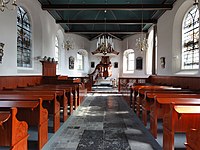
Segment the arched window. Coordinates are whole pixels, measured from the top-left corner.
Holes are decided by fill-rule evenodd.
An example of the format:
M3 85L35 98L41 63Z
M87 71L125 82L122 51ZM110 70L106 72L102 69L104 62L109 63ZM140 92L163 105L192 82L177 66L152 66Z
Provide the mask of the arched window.
M84 52L83 51L79 51L77 54L77 69L80 70L84 70Z
M58 45L59 41L58 43L58 37L56 35L55 40L55 61L58 61L58 65L56 66L58 71L59 68L59 43Z
M23 8L19 6L17 10L17 67L32 68L32 59L31 61L32 53L32 47L31 30L31 26L30 19L27 13Z
M182 38L183 47L182 50L182 69L198 69L199 67L199 11L197 7L198 6L193 6L187 14L186 12L185 18L183 21Z
M130 49L125 51L124 50L123 63L123 72L126 73L133 73L134 71L135 59L135 55L134 50Z
M134 52L130 52L127 56L127 71L134 71L134 66L135 56Z

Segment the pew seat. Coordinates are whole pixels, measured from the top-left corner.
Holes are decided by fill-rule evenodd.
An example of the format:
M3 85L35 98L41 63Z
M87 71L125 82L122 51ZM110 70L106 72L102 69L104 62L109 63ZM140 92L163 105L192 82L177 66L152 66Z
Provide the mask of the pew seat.
M199 125L200 119L200 98L198 102L197 103L197 99L191 98L187 98L187 100L193 103L183 104L178 105L180 104L173 103L169 105L170 107L169 112L168 112L164 115L163 122L163 149L166 150L174 150L174 134L177 132L186 133L189 129L193 128L200 129L200 123ZM178 99L183 99L181 98L175 98Z

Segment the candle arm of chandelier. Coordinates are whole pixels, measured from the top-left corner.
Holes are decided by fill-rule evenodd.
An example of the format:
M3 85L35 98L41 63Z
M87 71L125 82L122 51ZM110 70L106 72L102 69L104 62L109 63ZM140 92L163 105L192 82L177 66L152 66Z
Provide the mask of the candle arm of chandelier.
M63 48L66 50L74 49L73 48L73 44L70 40L66 40L65 44L64 42L63 44Z
M98 46L98 48L94 51L91 53L94 55L100 53L105 54L103 55L110 54L114 54L118 55L120 53L118 51L114 50L111 44L109 43L108 42L107 47L105 43L102 43L102 44Z
M11 0L7 0L7 1L0 0L0 9L2 12L6 9L5 8L9 10L15 10L16 6L17 8L16 0L13 0L11 5L12 5L13 8L10 8L9 4L10 6L9 2L10 4Z
M105 55L110 54L114 54L118 55L120 53L116 51L115 51L113 47L114 45L112 39L113 38L107 35L101 35L97 40L97 49L91 53L94 55L97 54L101 54Z

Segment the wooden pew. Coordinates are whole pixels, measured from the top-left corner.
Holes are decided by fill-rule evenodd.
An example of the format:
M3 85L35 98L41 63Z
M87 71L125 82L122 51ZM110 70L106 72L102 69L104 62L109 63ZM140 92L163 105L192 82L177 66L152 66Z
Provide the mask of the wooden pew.
M50 88L48 87L59 89L65 89L72 88L73 100L73 105L76 110L77 106L81 105L80 104L79 88L79 84L74 83L72 84L45 84L40 86L46 87Z
M67 108L68 110L68 101L70 101L72 96L71 97L72 89L72 88L61 89L49 87L48 86L42 87L44 86L33 86L35 87L23 88L17 89L17 91L20 90L25 91L29 91L33 92L31 91L47 92L51 91L52 92L56 92L57 96L59 96L59 98L57 97L59 99L57 99L60 103L60 109L62 106L63 110L63 121L66 121L68 117Z
M193 128L200 129L200 123L199 125L200 119L200 101L197 102L197 99L188 98L188 102L189 100L191 104L185 105L181 105L171 104L170 107L170 111L164 115L163 124L163 149L166 150L173 150L174 148L174 136L175 132L186 132L190 129ZM179 97L178 99L180 99Z
M186 138L187 142L185 144L187 150L199 150L200 148L200 141L199 143L200 139L200 129L191 129L189 130L188 130L186 134Z
M142 103L142 99L143 100L145 96L145 92L148 91L162 91L160 90L167 91L174 91L181 90L181 88L175 88L167 86L150 86L146 87L143 87L138 89L138 93L139 93L136 99L136 113L139 118L140 114L140 111Z
M53 132L55 132L59 129L60 125L60 104L57 100L57 93L53 91L45 91L47 92L41 91L17 91L13 90L11 91L0 91L0 100L24 100L28 99L37 100L38 98L42 98L43 100L43 106L48 109L49 114L53 114ZM49 103L50 102L52 103Z
M46 88L54 90L64 90L68 91L67 95L69 104L70 104L70 114L72 114L73 110L77 108L78 103L77 103L79 92L79 86L75 84L66 85L58 84L60 85L54 84L44 84L36 87L39 88ZM70 95L72 94L73 96ZM74 109L73 107L74 105Z
M174 90L170 90L166 89L168 90L155 90L157 91L153 90L154 91L150 90L145 91L144 96L144 100L143 98L141 103L142 107L142 120L145 126L147 125L147 112L150 111L151 104L152 106L154 102L154 97L158 95L162 95L162 94L168 97L172 96L173 97L172 95L187 94L193 94L193 92L192 91L177 89L179 90L173 89ZM179 96L182 97L184 96Z
M41 98L36 101L30 100L27 99L26 101L24 100L7 101L5 100L0 102L1 109L5 109L5 108L9 109L13 107L17 107L18 109L18 111L17 116L18 120L22 120L27 122L28 124L28 126L37 126L38 128L38 148L39 150L42 149L42 148L47 141L48 139L48 111L42 107L42 100Z
M56 85L62 85L67 86L71 87L70 86L75 88L77 90L74 90L78 93L76 95L77 97L77 105L78 107L81 103L84 97L86 96L87 92L87 88L85 88L85 84L86 85L83 77L82 79L78 77L76 78L73 77L73 81L74 82L65 84L63 83L57 82Z
M74 95L74 101L76 104L75 103L75 108L78 108L76 107L80 105L80 89L82 85L82 82L76 81L74 82L72 83L74 84L57 84L58 86L71 87L72 87L73 90L71 91L75 92Z
M141 84L137 84L130 87L130 105L132 108L134 112L135 110L135 106L136 98L138 95L138 90L143 87L153 86L155 85L147 85Z
M70 78L66 80L57 80L59 79L55 76L51 77L46 77L48 76L44 77L43 78L43 85L48 84L53 85L51 84L58 85L62 85L69 86L74 88L75 85L75 89L77 92L77 105L80 105L80 97L79 93L80 91L80 87L83 83L84 84L84 80L82 80L83 81L82 83L81 80L80 78ZM76 102L75 100L74 102Z
M59 129L60 125L60 105L56 98L57 97L56 93L52 93L48 92L44 93L38 92L32 92L16 91L8 92L8 91L4 93L6 94L0 92L0 100L19 100L17 99L24 100L31 99L36 100L34 99L42 98L43 100L42 104L46 107L49 113L53 114L53 131L55 132ZM53 101L52 104L53 106L48 105L50 104L49 102Z
M164 114L168 113L170 108L169 107L171 103L182 104L190 104L193 103L187 100L192 98L196 99L196 101L197 105L200 101L198 98L200 98L200 95L198 94L182 94L172 93L169 95L170 94L166 94L162 93L164 94L157 94L154 98L154 102L150 109L150 130L155 139L156 137L157 139L157 124L158 118L163 119L164 115Z
M152 85L146 84L148 85L135 85L130 87L131 90L130 99L132 102L129 103L132 103L133 112L134 111L138 110L137 109L136 103L137 99L137 97L143 96L144 95L140 95L141 93L139 95L139 90L143 88L147 88L147 89L152 88L156 88L160 87L158 88L165 87L167 86ZM131 96L134 95L133 97ZM167 87L169 87L168 85Z
M10 111L0 111L0 146L9 146L10 148L10 150L16 150L21 149L26 150L28 149L27 145L28 133L28 126L26 122L22 121L18 121L18 120L16 117L17 112L17 108L11 108Z

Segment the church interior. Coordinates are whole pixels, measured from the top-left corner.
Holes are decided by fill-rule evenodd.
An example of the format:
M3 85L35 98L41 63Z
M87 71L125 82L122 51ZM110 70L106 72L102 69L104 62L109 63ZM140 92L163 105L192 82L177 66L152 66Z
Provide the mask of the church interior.
M93 1L87 0L0 0L0 137L0 150L127 150L200 150L200 85L199 20L199 12L200 4L198 0L100 0Z

